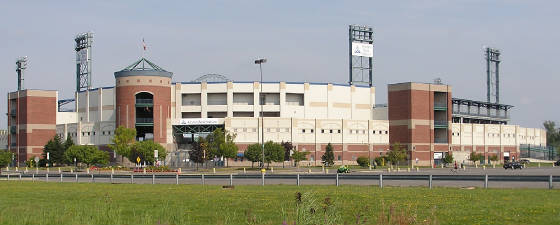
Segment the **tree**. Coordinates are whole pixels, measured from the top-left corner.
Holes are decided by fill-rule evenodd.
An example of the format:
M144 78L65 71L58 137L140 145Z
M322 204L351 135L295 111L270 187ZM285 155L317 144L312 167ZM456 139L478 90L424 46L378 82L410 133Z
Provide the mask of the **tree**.
M4 167L8 165L9 165L12 160L13 154L10 152L6 150L0 150L0 167Z
M132 128L127 128L123 126L119 126L115 131L115 135L113 136L112 141L113 144L108 145L111 150L112 150L121 156L121 161L124 161L124 157L128 157L131 151L131 147L135 140L137 134L136 129ZM134 158L131 162L135 162Z
M309 152L304 152L297 150L299 151L295 151L291 156L293 160L296 167L298 166L299 162L307 159L307 155L311 153Z
M489 160L495 163L496 162L498 161L498 156L494 154L494 155L489 156Z
M205 161L209 159L208 154L206 154L207 151L206 147L208 146L207 143L206 139L203 137L199 137L197 141L195 141L192 145L192 150L189 154L189 159L197 164L197 171L198 169L198 164L204 163Z
M395 143L387 154L387 158L393 165L397 164L398 167L399 163L407 158L407 153L405 149L399 144L401 143Z
M471 152L469 156L469 160L473 162L475 164L483 158L483 155L482 154L478 154L475 152Z
M52 138L54 139L49 140L45 146L43 151L42 156L45 160L47 157L47 152L49 155L49 159L47 163L51 164L51 166L57 164L55 165L60 165L67 161L65 161L64 156L65 149L60 137L56 135Z
M267 141L264 146L265 160L266 163L270 164L270 162L282 162L284 159L284 153L285 151L283 146L278 143L275 143L271 141Z
M551 121L545 121L543 124L544 128L545 127L547 134L547 145L556 148L558 152L559 155L560 153L560 128L556 128L555 122Z
M359 157L358 157L356 161L358 162L356 163L362 167L366 167L369 166L369 159L367 157L361 156Z
M294 148L292 142L288 142L288 141L286 142L282 141L281 144L283 147L285 151L284 154L284 161L289 161L290 159L291 152L293 149Z
M165 148L158 143L155 142L151 140L136 142L131 146L131 150L129 155L128 158L130 161L136 161L137 156L138 157L142 160L141 161L150 163L154 164L155 160L154 154L155 150L158 150L158 159L165 159L166 157L166 152Z
M331 144L332 143L328 143L326 147L325 152L321 158L322 159L322 163L326 166L330 166L334 165L334 155L333 148Z
M256 143L257 144L253 144L249 145L244 153L244 157L248 159L248 160L252 162L252 168L255 161L256 162L261 162L262 160L262 148L260 144Z
M238 149L234 142L236 135L229 132L220 128L218 128L212 132L212 134L208 136L208 140L210 155L218 157L223 157L227 159L236 157Z
M96 147L91 145L73 145L65 152L64 156L67 161L73 161L75 157L77 163L84 163L88 166L96 164L100 164L104 165L109 163L109 155L107 152L100 150Z
M453 163L454 159L452 155L453 154L451 154L448 152L443 159L443 161L446 165L452 163Z

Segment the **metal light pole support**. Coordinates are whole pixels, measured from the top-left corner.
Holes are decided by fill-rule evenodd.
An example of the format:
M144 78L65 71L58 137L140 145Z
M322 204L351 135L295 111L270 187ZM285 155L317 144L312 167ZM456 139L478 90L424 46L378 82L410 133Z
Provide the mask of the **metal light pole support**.
M432 189L432 176L430 173L429 178L429 188Z
M178 186L179 182L179 174L176 174L176 183Z
M22 179L21 172L19 175L19 179L21 182Z
M202 173L201 178L202 185L205 185L205 175L203 174Z
M131 184L134 184L134 174L131 174Z
M155 184L155 174L152 174L152 184Z
M64 174L60 173L60 182L64 181L63 180L63 175Z
M297 186L300 186L300 175L298 172L297 177L297 183L296 181Z
M484 187L486 190L488 187L488 174L485 174Z
M110 174L110 180L112 184L113 182L113 174Z
M46 182L48 182L48 173L46 173Z
M265 184L265 174L263 173L261 174L262 186L266 185Z
M549 175L549 189L553 189L553 176L551 175Z
M233 176L234 175L230 174L229 183L230 186L233 186Z
M34 182L35 174L32 174L32 182Z
M382 190L383 186L383 174L380 174L379 177L379 186Z
M91 182L94 183L95 182L94 179L94 175L92 172L91 177Z
M75 182L78 182L78 174L76 172L75 177Z
M10 174L7 174L7 181L11 180L10 179Z
M339 175L337 172L336 177L336 185L338 188L339 184Z

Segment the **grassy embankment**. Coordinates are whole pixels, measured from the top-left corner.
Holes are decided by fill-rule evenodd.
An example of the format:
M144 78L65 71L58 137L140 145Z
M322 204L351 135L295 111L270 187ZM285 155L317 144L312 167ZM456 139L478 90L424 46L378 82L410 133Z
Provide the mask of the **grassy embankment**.
M20 182L0 181L0 224L281 224L284 220L291 224L301 215L311 219L310 211L314 211L319 224L377 224L377 220L386 220L390 214L393 220L416 220L405 224L560 224L560 190L527 189L476 189L472 190L449 188L438 188L430 189L418 187L404 188L389 187L382 189L369 186L282 186L237 186L233 189L223 189L219 186L181 185L166 185L112 184ZM298 192L303 193L303 199L298 204L295 197ZM329 215L325 217L325 209ZM300 224L304 224L300 217Z

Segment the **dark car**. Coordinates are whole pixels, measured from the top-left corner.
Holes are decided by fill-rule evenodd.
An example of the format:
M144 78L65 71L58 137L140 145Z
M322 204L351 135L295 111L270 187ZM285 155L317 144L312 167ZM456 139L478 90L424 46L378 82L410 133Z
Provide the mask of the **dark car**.
M522 159L518 161L521 163L524 164L528 164L531 162L527 159Z
M518 162L508 162L503 165L503 168L507 170L508 169L523 169L523 164L522 164Z
M560 166L560 160L559 160L555 162L554 163L555 166Z

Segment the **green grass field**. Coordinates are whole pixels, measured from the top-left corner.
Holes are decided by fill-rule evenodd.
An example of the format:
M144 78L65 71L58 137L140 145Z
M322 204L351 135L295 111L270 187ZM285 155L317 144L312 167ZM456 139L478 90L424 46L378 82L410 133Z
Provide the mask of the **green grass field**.
M387 187L383 189L369 186L264 186L237 186L233 189L224 189L220 186L113 184L18 182L0 181L0 224L280 224L287 220L289 225L301 215L308 214L311 207L320 220L314 224L327 224L323 211L329 212L328 220L333 224L377 224L378 219L392 215L394 220L405 218L416 218L414 224L560 224L560 190L528 189L474 189L438 188L430 189L418 187L410 188ZM302 203L296 206L296 192L304 193Z

